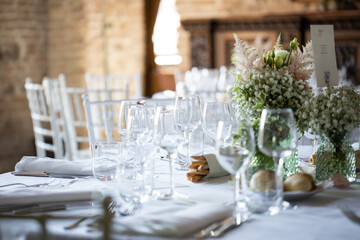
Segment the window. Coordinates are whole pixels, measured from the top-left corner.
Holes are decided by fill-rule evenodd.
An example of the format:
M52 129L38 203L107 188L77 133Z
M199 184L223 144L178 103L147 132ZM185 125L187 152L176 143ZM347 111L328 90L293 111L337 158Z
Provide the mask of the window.
M176 0L161 0L160 3L155 25L152 39L154 44L155 59L155 63L159 65L177 65L182 62L182 58L178 54L178 50L177 46L178 40L178 34L177 30L180 25L180 17L176 9Z

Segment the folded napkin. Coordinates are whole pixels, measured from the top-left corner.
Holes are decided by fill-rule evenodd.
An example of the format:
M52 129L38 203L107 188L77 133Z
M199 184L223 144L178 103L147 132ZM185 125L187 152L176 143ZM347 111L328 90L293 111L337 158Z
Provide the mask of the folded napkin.
M74 161L70 161L62 159L44 158L25 156L16 164L15 169L16 172L27 171L33 171L46 172L51 174L55 174L81 176L89 176L93 175L92 170L92 165L90 160Z
M215 154L206 154L202 156L193 156L191 157L193 160L189 167L192 171L191 171L187 173L187 177L190 181L194 182L197 182L201 180L205 180L211 178L215 178L225 176L230 174L224 169L222 167L217 160Z
M57 203L73 201L87 201L98 200L102 198L102 194L96 190L86 190L78 188L52 188L48 187L40 188L31 188L16 187L12 188L0 189L0 207L8 206L25 205L29 204L50 203L55 202Z
M132 234L153 235L167 237L184 237L197 232L213 223L224 219L232 214L233 209L233 205L228 204L210 203L197 203L199 204L188 206L181 205L163 206L159 209L152 212L140 213L137 215L119 219L115 219L114 230L119 233Z

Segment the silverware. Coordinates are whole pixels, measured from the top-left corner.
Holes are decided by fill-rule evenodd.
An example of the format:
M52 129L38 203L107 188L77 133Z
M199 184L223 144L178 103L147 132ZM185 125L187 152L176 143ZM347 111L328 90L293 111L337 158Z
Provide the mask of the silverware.
M119 215L123 217L134 215L136 211L140 208L141 208L141 202L137 200L132 200L129 202L132 206L125 208L123 208L123 206L117 202L115 201L110 202L108 209L111 216L112 217L118 214ZM92 232L100 230L103 225L103 220L101 219L96 219L96 220L86 225L90 228L86 231L88 232Z
M18 215L23 214L36 213L52 211L66 210L67 209L65 204L58 204L56 205L48 205L44 206L38 205L40 206L35 206L13 210L12 213Z
M124 209L122 205L117 203L116 201L112 201L109 205L109 212L112 214L119 214L122 216L127 216L134 215L137 210L141 207L141 202L139 201L135 201L131 202L131 206Z
M198 233L194 236L197 238L202 238L209 237L211 232L217 229L230 221L231 223L234 219L234 217L232 216L221 221L213 223L207 227L203 229Z
M85 217L81 218L75 222L69 225L64 227L65 230L69 230L72 229L77 228L80 224L81 223L89 218L93 218L89 216L90 217Z
M28 171L20 171L18 172L14 171L10 173L15 176L23 176L40 177L45 177L62 178L87 178L91 177L92 178L93 176L80 175L64 174L50 173L46 172Z
M26 187L43 187L48 186L56 180L54 179L51 180L51 181L44 183L37 184L33 184L29 185L24 183L14 183L3 185L0 186L0 188L5 187L18 185Z
M228 219L220 226L216 229L212 231L210 231L210 237L216 238L221 236L224 233L232 229L241 225L242 221L238 222L235 222L234 216L232 219Z
M348 207L346 206L340 206L340 208L343 214L349 219L353 222L359 224L360 224L360 217L356 215L356 213Z
M92 206L94 206L94 202L90 201L69 201L67 202L59 202L45 203L35 204L15 205L11 205L5 206L0 208L0 213L6 213L10 212L14 214L24 214L33 213L44 212L62 210L67 210Z

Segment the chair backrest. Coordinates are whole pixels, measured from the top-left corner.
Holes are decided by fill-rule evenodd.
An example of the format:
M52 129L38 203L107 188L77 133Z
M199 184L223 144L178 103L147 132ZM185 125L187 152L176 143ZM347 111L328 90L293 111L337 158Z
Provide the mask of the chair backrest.
M85 110L86 116L88 133L89 137L89 144L100 142L111 142L115 140L121 140L121 138L117 131L118 122L119 116L119 112L122 100L114 101L116 100L102 101L89 101L89 94L83 94L83 102Z
M138 98L142 97L142 90L141 75L139 71L134 74L114 75L94 75L88 72L85 75L87 89L96 90L111 90L117 92L116 99L121 99ZM129 86L132 81L134 88L134 95L130 96ZM115 100L107 98L108 99L98 99L101 100Z
M67 86L66 79L64 75L59 76L60 89L63 101L65 117L69 137L70 159L82 159L91 157L89 147L89 139L85 109L83 103L82 95L88 95L89 101L116 101L122 99L121 94L124 90L120 89L98 89L76 88ZM103 111L99 105L96 108L92 109L93 115L93 119L96 123L101 120ZM95 129L93 134L100 137L103 133Z
M65 115L65 119L67 127L69 139L69 145L70 159L77 159L90 158L86 125L86 120L82 102L82 95L87 92L86 88L75 88L67 87L66 79L64 75L61 75L59 78L60 90L63 102L63 107Z
M25 87L32 119L36 150L37 156L44 157L67 158L66 152L68 147L63 145L68 142L67 137L68 139L67 131L65 123L64 114L61 102L61 96L59 90L59 79L50 79L45 77L42 82L42 84L33 83L30 77L26 79Z

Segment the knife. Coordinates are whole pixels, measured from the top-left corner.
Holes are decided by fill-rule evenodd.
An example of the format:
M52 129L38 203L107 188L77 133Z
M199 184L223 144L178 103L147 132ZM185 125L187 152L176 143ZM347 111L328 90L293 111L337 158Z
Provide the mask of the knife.
M90 176L82 175L75 175L61 174L57 174L45 172L29 171L30 172L25 171L21 171L19 172L14 171L10 173L15 176L24 176L41 177L46 177L63 178L70 178L74 179L75 178L81 178L88 177Z
M77 208L88 207L92 207L96 205L96 203L95 202L86 200L87 201L83 201L79 200L81 201L61 202L47 203L27 205L12 206L4 207L0 208L0 213L5 213L10 212L14 214L26 214L31 213L46 212L50 211L67 210Z

